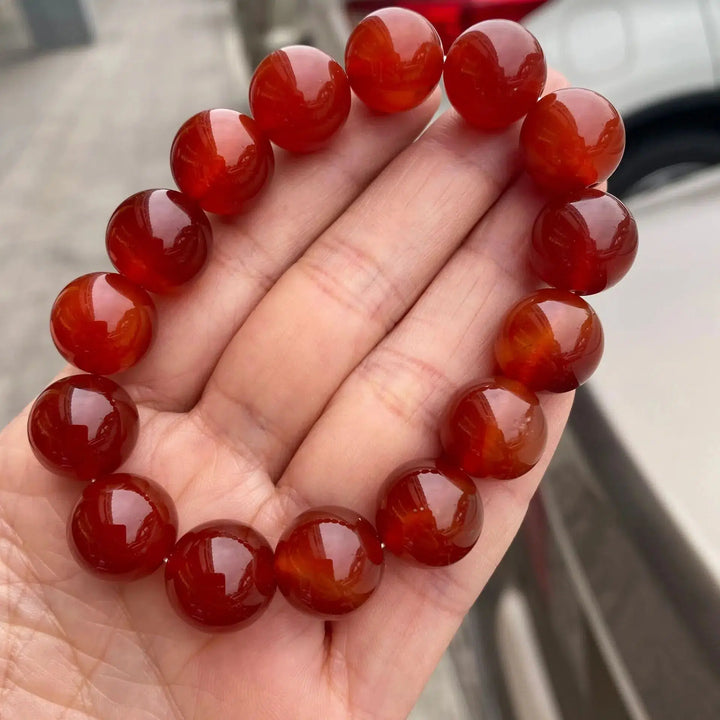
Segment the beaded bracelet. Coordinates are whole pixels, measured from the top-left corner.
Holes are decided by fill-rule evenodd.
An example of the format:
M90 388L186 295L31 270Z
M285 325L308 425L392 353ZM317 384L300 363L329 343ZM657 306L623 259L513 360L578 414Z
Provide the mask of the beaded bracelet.
M618 199L590 187L605 180L619 164L624 148L624 126L611 103L589 90L570 88L539 98L546 81L546 61L537 40L519 24L501 20L482 21L462 34L444 56L439 36L428 20L406 9L388 8L367 16L349 36L344 68L318 49L296 45L271 53L255 70L249 89L252 118L227 109L206 110L186 120L171 147L171 170L180 190L147 190L127 198L112 215L106 233L107 251L118 273L94 273L77 278L61 291L51 311L51 333L60 354L85 373L55 381L38 396L28 418L28 438L38 461L55 473L87 482L68 522L69 548L82 566L104 579L129 580L147 576L165 564L166 593L180 617L205 630L234 630L258 619L278 588L294 607L327 619L340 618L365 603L381 581L386 551L415 564L440 567L459 561L473 548L482 530L483 510L474 480L512 480L531 470L544 451L548 431L537 392L563 393L579 387L599 365L604 334L594 310L580 297L612 286L627 272L637 252L637 230L632 216ZM253 528L228 519L205 523L177 539L178 517L172 500L163 488L147 478L115 471L131 454L140 430L137 407L125 390L108 376L136 365L150 345L157 319L151 293L174 293L203 269L212 232L205 212L229 215L245 211L270 180L274 167L273 144L297 154L322 148L349 117L352 90L373 111L395 114L417 106L434 90L443 75L449 101L466 122L486 132L499 131L524 117L519 139L526 172L551 198L533 226L530 250L531 268L550 286L523 299L508 312L494 346L499 375L470 384L451 400L440 428L443 457L410 462L390 475L379 494L375 524L346 507L319 507L304 512L284 531L275 549Z

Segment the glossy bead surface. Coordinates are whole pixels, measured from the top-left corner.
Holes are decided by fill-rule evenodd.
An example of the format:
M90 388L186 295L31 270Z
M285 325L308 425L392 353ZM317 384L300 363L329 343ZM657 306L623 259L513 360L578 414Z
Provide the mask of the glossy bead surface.
M275 553L275 570L279 589L292 605L303 611L329 619L340 617L356 609L366 602L379 584L384 568L383 550L375 529L370 522L355 512L341 507L321 507L304 512L286 529L277 545Z
M496 377L472 385L460 391L451 402L441 424L440 433L445 455L451 462L469 475L477 478L512 479L527 473L540 459L546 444L547 432L545 417L536 395L519 382L504 377Z
M415 12L403 8L391 7L379 10L367 16L354 29L347 43L345 55L345 66L351 87L360 100L373 110L385 113L393 113L408 110L419 105L432 91L440 80L443 67L443 48L438 34L429 21Z
M230 631L249 625L257 619L269 604L276 590L276 584L273 569L273 551L264 537L251 527L229 520L219 520L202 524L182 536L169 556L165 572L166 590L171 603L179 615L189 623L205 631Z
M171 150L171 168L174 179L181 191L199 203L205 211L223 215L236 214L246 209L271 178L274 168L274 159L272 147L252 118L228 109L213 109L201 112L191 117L182 125L174 139Z
M172 190L156 189L143 191L133 195L120 204L111 217L106 232L106 248L112 262L119 272L133 282L154 293L170 293L197 275L205 263L212 234L209 221L199 206L187 196Z
M590 377L600 362L604 344L602 327L595 312L583 299L567 291L552 289L541 290L522 300L510 310L506 317L495 344L495 356L503 374L522 383L533 391L565 392L575 389Z
M567 88L546 95L528 113L521 130L520 143L527 172L542 188L554 193L569 192L596 184L608 178L617 167L623 155L625 144L625 129L620 115L607 99L589 89Z
M452 564L463 558L476 543L482 530L483 516L482 504L474 483L466 474L442 461L424 460L405 465L389 476L380 493L375 525L387 550L404 559L419 564L438 567Z
M39 461L52 472L82 480L89 480L114 471L130 454L138 438L139 420L136 405L122 387L110 379L95 375L74 375L54 382L39 395L32 407L28 419L28 437L32 450Z
M267 56L256 69L251 81L249 91L249 102L254 119L267 137L279 146L293 152L308 152L320 149L343 126L349 114L351 102L350 86L343 68L329 56L317 48L302 46L292 46L276 51Z
M50 327L53 340L58 350L68 362L87 372L108 375L124 371L137 363L149 349L153 335L156 313L154 304L147 292L119 274L109 273L91 273L75 279L60 292L52 308Z
M178 519L174 504L167 492L155 482L139 476L127 474L116 474L103 477L86 486L71 515L68 527L68 538L71 550L80 564L94 574L109 580L132 580L147 576L157 570L171 551L177 535Z
M449 101L467 122L483 130L496 130L504 128L527 114L537 101L545 85L547 70L543 52L536 38L518 23L500 19L481 22L466 30L453 44L448 52L443 73L445 88Z
M534 224L530 257L531 266L540 278L552 286L584 295L597 293L615 284L628 272L637 254L638 234L635 220L623 203L613 196L598 190L587 189L551 202L542 210Z

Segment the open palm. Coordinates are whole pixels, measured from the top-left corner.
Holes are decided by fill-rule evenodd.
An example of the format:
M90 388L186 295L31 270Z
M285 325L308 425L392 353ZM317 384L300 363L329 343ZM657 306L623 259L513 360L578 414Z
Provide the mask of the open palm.
M405 460L438 454L437 421L452 392L466 381L493 373L492 343L504 310L536 284L526 270L525 245L543 198L519 175L516 127L497 135L483 135L465 126L451 110L414 141L437 107L436 96L417 109L396 117L377 117L356 104L346 127L326 150L308 157L280 156L274 182L251 213L230 221L216 221L212 258L205 272L179 297L159 301L159 332L149 356L120 380L140 406L141 439L123 470L152 477L167 489L178 505L181 533L208 519L229 518L253 525L274 545L288 521L310 505L343 504L373 518L377 489L389 471ZM81 486L45 472L32 455L25 436L26 412L0 435L0 705L8 718L294 718L404 718L453 634L513 538L567 418L570 395L542 398L550 429L549 449L539 467L518 481L481 483L486 525L477 547L457 565L436 571L410 567L390 557L381 586L365 607L332 625L297 612L278 594L259 621L241 632L212 635L195 630L177 618L167 602L160 573L131 584L105 583L82 572L70 557L65 538L66 520Z

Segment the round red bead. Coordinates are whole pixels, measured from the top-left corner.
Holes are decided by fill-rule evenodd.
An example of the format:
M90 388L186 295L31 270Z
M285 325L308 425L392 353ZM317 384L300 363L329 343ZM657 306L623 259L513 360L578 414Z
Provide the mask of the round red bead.
M628 272L637 254L638 234L635 220L623 203L613 196L598 190L588 189L551 202L540 212L533 229L530 261L535 272L549 285L583 295L594 294L614 285Z
M71 549L79 563L89 571L103 578L113 580L132 580L147 576L157 570L171 551L177 535L178 519L174 504L166 491L157 484L145 478L128 474L116 474L104 477L86 486L71 515L68 527L68 538Z
M251 527L227 519L202 524L182 536L169 556L165 572L166 590L171 603L181 617L198 628L208 631L231 631L248 625L256 620L269 604L276 590L276 584L273 569L273 552L266 539Z
M534 391L566 392L575 389L590 377L600 362L604 344L602 327L595 312L583 299L567 291L546 288L537 292L521 301L508 313L495 344L495 353L498 364L506 376L519 381Z
M233 214L243 211L260 192L271 177L274 169L274 159L272 147L253 119L232 110L222 109L213 109L200 112L187 120L180 128L173 142L171 152L171 168L174 179L181 191L199 203L204 210L219 214Z
M66 360L83 370L92 373L108 375L124 371L138 362L148 350L152 339L156 314L153 302L147 292L121 275L109 273L91 273L75 279L60 292L52 308L50 328L53 340L58 350Z
M306 46L292 46L272 52L257 67L250 83L249 94L250 107L255 120L267 137L279 146L293 152L309 152L319 149L343 126L349 114L351 102L350 86L346 75L341 66L321 50Z
M625 129L620 115L609 101L593 91L577 88L565 88L543 97L528 113L521 130L520 143L524 156L527 172L541 187L552 192L569 192L599 183L608 178L619 164L625 148Z
M137 440L139 423L136 405L122 387L110 379L95 375L75 375L54 382L39 395L31 409L28 419L28 438L33 451L38 460L52 472L83 480L88 480L114 471L130 454Z
M467 554L476 543L482 530L483 516L482 504L474 484L465 473L438 460L423 460L401 467L390 476L381 490L376 518L376 526L387 550L404 559L428 566L445 566L457 562Z
M212 234L209 221L199 206L187 196L173 190L157 189L142 191L128 198L115 210L109 222L106 233L106 245L109 257L119 272L133 282L153 292L166 293L171 292L197 275L205 263Z
M440 80L443 67L443 48L438 34L432 25L422 16L404 8L390 7L371 13L358 24L351 34L346 47L345 64L351 87L361 101L374 110L386 113L405 111L417 106L429 96Z
M508 20L488 20L470 27L453 43L446 58L443 76L448 100L468 123L487 131L502 129L524 116L536 103L545 85L547 70L543 51L534 36L519 24Z
M374 528L368 520L351 510L339 507L321 507L304 512L286 529L277 545L275 553L275 570L279 589L292 605L303 611L329 619L340 617L356 609L366 602L380 582L384 566L382 546Z
M441 440L447 458L455 465L471 476L479 478L508 479L519 477L527 472L538 462L545 448L547 433L545 417L536 395L518 382L504 377L496 377L470 386L460 391L450 404L441 426Z

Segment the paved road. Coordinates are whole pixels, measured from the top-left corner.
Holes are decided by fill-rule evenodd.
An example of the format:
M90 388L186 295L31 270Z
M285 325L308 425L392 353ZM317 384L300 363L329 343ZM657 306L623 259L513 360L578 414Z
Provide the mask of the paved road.
M110 267L104 251L104 226L111 212L122 199L138 189L171 184L167 156L170 142L179 123L195 111L208 107L241 104L245 93L228 70L225 49L228 9L224 0L160 0L152 2L99 0L94 4L99 40L95 46L36 56L10 55L0 67L0 334L4 341L0 362L0 419L6 421L25 405L60 365L47 331L47 316L54 296L65 283L81 273Z
M25 38L18 31L11 0L0 0L0 338L0 424L4 424L29 402L62 365L48 335L47 318L54 297L65 284L82 273L111 268L104 252L104 227L111 212L123 198L142 188L172 186L167 159L170 142L178 125L195 111L214 106L243 107L245 103L244 70L238 63L226 0L96 0L93 4L98 40L94 46L35 56L25 50ZM411 718L415 720L463 720L462 702L454 688L453 670L447 655Z

